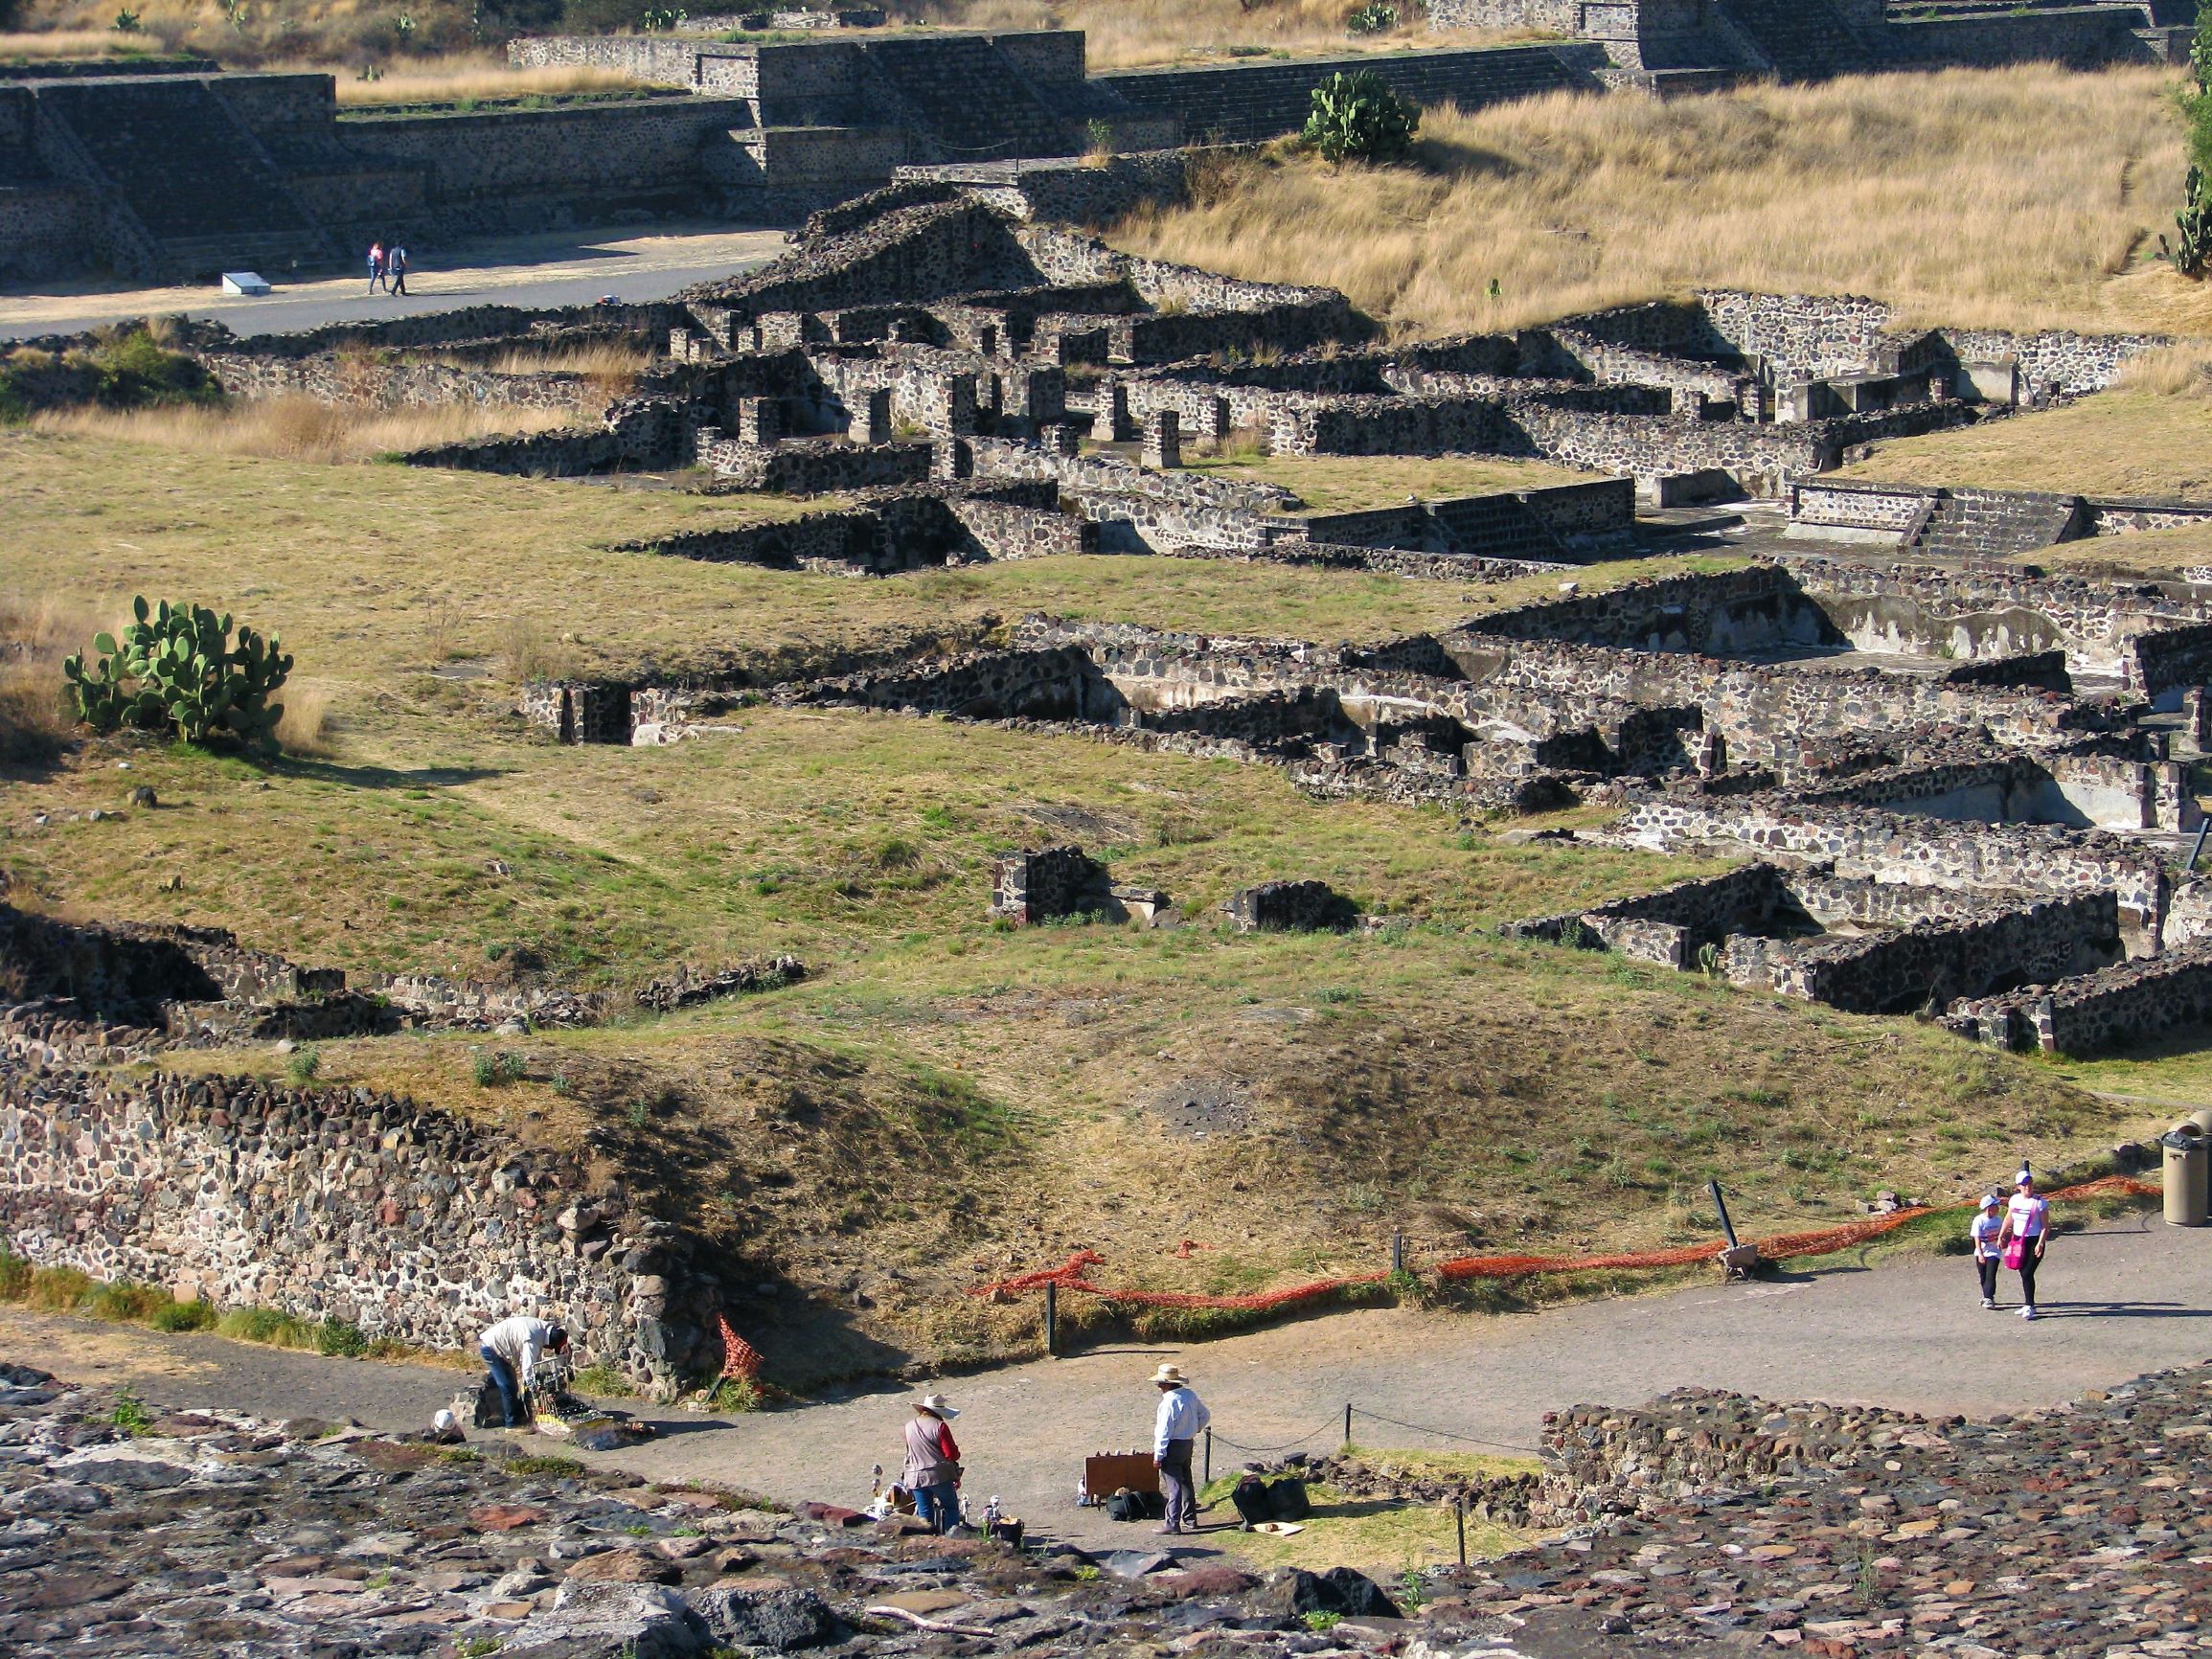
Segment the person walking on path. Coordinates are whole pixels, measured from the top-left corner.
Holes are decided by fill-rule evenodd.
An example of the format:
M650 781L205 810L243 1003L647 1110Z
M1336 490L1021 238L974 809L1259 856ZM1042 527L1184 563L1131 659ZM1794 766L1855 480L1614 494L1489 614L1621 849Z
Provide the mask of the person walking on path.
M2001 1250L1998 1242L2003 1223L2003 1199L1994 1191L1983 1195L1977 1214L1970 1223L1970 1238L1981 1291L1981 1305L1984 1309L1995 1309Z
M2016 1191L2007 1208L2000 1239L2003 1264L2019 1272L2023 1300L2020 1317L2029 1320L2037 1319L2036 1276L2047 1243L2049 1202L2038 1193L2032 1170L2024 1165L2016 1178Z
M1160 1476L1166 1509L1162 1534L1174 1534L1197 1531L1197 1488L1193 1470L1193 1455L1197 1436L1210 1425L1210 1413L1174 1364L1161 1364L1152 1379L1161 1393L1154 1423L1153 1460Z
M385 280L385 256L381 242L374 242L370 247L367 257L369 272L369 293L374 294L383 290Z
M959 1449L948 1424L960 1413L943 1395L927 1395L914 1404L914 1416L904 1428L905 1461L901 1483L914 1495L917 1516L941 1534L961 1521L957 1489L962 1477Z
M480 1336L480 1354L500 1396L505 1427L522 1426L524 1395L534 1382L537 1367L545 1354L564 1352L569 1342L568 1332L559 1325L516 1315L488 1328Z
M386 269L389 279L389 291L393 296L405 297L407 293L405 283L408 266L407 252L403 246L396 241L386 253Z

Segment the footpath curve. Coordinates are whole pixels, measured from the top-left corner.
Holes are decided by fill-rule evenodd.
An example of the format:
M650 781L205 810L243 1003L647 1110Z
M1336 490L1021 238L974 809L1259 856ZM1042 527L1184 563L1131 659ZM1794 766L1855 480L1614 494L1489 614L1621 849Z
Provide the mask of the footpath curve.
M2081 1391L2212 1355L2212 1234L2132 1216L2054 1240L2040 1284L2045 1317L2035 1324L1983 1310L1965 1258L1924 1259L1585 1304L1535 1315L1473 1317L1386 1309L1336 1313L1207 1343L1113 1349L941 1381L957 1402L972 1496L1002 1495L1009 1507L1061 1537L1128 1545L1139 1532L1071 1506L1083 1454L1140 1443L1150 1428L1150 1371L1165 1356L1182 1363L1212 1408L1220 1436L1247 1445L1334 1447L1345 1405L1476 1441L1533 1447L1545 1412L1584 1401L1630 1405L1679 1385L1725 1386L1781 1400L1818 1398L1935 1413L1991 1414L2057 1404ZM179 1405L220 1405L274 1416L355 1417L375 1427L415 1427L465 1379L453 1370L349 1361L0 1310L0 1355L67 1374L141 1382L150 1396ZM723 1481L781 1499L849 1501L866 1493L871 1465L893 1460L910 1391L873 1385L803 1407L723 1420L648 1409L668 1438L609 1459L650 1475ZM1361 1424L1368 1443L1479 1450L1458 1440ZM1238 1456L1221 1448L1217 1472Z

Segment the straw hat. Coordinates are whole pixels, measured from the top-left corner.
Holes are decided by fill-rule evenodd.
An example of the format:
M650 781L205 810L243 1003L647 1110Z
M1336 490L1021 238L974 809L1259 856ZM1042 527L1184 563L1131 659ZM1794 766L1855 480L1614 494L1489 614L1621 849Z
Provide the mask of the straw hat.
M1178 1367L1171 1363L1164 1363L1159 1366L1151 1379L1152 1383L1165 1386L1185 1386L1188 1380Z
M951 1405L947 1398L942 1395L933 1394L925 1396L915 1403L915 1410L948 1420L960 1415L959 1409Z

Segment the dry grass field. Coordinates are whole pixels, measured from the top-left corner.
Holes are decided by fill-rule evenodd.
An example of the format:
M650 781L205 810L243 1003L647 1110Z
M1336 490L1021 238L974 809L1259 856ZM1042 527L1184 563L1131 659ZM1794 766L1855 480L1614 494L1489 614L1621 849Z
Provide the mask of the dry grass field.
M1627 1244L1708 1237L1701 1182L1723 1178L1753 1232L1844 1216L1873 1188L1962 1193L2027 1149L2053 1161L2149 1125L2027 1062L1969 1048L1909 1020L1862 1020L1608 957L1502 942L1497 921L1638 890L1701 866L1628 852L1514 843L1446 812L1308 801L1275 769L1115 749L1079 738L881 714L740 707L726 731L660 749L560 748L513 718L513 679L547 667L771 665L815 648L975 632L1031 607L1198 629L1359 638L1427 625L1538 593L1174 559L1058 557L869 582L609 554L608 541L778 509L758 502L129 444L87 430L0 433L0 526L14 572L50 608L0 622L48 655L140 592L202 599L282 634L326 720L321 753L264 766L136 739L22 759L0 775L0 852L17 901L69 915L209 922L312 963L604 986L787 949L812 970L806 984L663 1019L519 1039L417 1035L321 1046L323 1079L388 1084L555 1141L606 1126L619 1172L828 1293L871 1297L870 1328L909 1349L956 1355L1032 1339L1034 1313L961 1295L976 1278L1098 1246L1117 1281L1236 1291L1379 1262L1394 1228L1429 1255L1479 1246ZM997 928L983 914L991 857L1010 848L1070 839L1176 898L1181 926ZM1315 874L1404 926L1347 936L1237 936L1219 921L1220 900L1251 880ZM1226 1102L1219 1133L1186 1139L1155 1109L1200 1089ZM284 1069L273 1049L179 1059L179 1065ZM126 783L152 785L160 806L115 814ZM1593 569L1591 583L1679 567L1656 563ZM1184 1237L1213 1247L1186 1261L1160 1245ZM478 1069L492 1043L517 1065Z
M1249 4L1244 0L928 0L923 11L931 19L952 27L994 30L1080 29L1086 33L1087 62L1096 71L1269 56L1330 56L1420 48L1471 47L1527 37L1524 32L1431 30L1416 5L1400 4L1398 26L1355 36L1346 30L1347 0L1283 0Z
M1129 249L1251 278L1334 284L1403 332L1507 330L1599 307L1715 285L1770 291L1873 294L1923 323L2212 332L2212 293L2144 261L2178 206L2184 169L2182 128L2168 105L2177 72L2144 68L2078 74L2049 65L1745 87L1722 95L1668 101L1560 95L1465 113L1430 110L1413 165L1335 170L1282 145L1221 174L1196 206L1131 216L1111 236Z
M2212 501L2212 375L2202 349L2183 348L2156 354L2123 375L2113 390L2055 409L2011 416L1967 427L1882 443L1868 459L1842 468L1838 476L1895 482Z
M85 408L43 414L34 422L41 432L95 436L178 451L327 463L351 462L492 434L541 431L579 421L575 411L463 405L381 410L351 405L332 405L303 396L220 405L123 410Z
M510 68L501 56L460 54L428 60L408 60L384 68L374 80L340 73L337 80L337 102L344 107L363 107L391 104L517 99L631 90L639 84L620 73L586 67ZM303 62L296 64L271 64L272 68L330 69L329 63Z

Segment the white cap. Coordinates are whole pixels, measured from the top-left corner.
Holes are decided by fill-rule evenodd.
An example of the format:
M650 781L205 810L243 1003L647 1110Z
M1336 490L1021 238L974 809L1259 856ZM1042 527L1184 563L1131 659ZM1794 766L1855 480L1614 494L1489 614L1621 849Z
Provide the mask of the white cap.
M1979 1207L1984 1210L2000 1207L2003 1202L2001 1194L1996 1192L1993 1191L1984 1194L1980 1201Z

